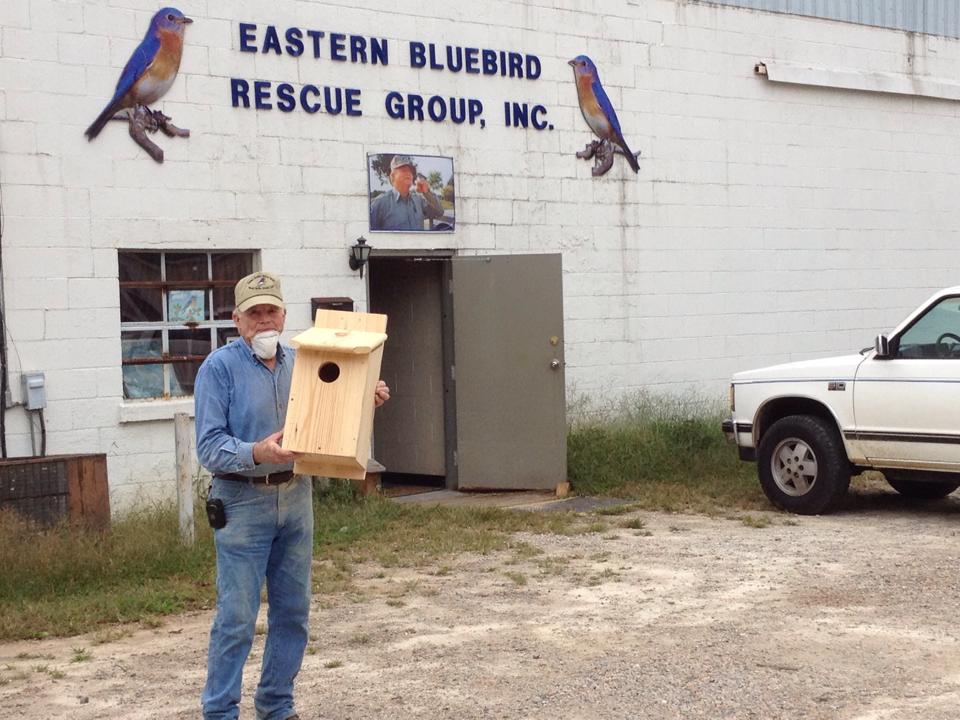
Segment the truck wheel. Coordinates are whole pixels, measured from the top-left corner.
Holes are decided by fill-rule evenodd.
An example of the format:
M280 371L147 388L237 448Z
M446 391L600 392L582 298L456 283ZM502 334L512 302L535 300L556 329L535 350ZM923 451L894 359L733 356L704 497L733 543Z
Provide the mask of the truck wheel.
M954 480L954 475L931 472L891 471L884 471L884 476L893 489L906 498L921 500L931 500L943 498L955 491L960 485L960 481Z
M833 425L816 416L796 415L783 418L773 424L763 435L758 446L757 459L760 484L768 499L779 508L793 513L809 515L826 513L836 508L847 492L850 481L850 466L841 438Z

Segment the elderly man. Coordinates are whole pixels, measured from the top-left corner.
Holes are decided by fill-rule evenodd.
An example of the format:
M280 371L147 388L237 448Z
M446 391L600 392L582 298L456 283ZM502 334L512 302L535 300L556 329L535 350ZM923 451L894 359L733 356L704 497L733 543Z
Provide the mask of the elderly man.
M243 667L254 638L261 588L266 580L268 608L268 628L255 704L258 720L288 720L298 718L293 703L293 681L300 668L307 641L311 587L310 576L313 541L312 479L292 474L294 454L281 446L295 351L278 343L286 317L279 278L259 271L240 280L235 287L236 306L232 316L241 337L211 353L200 367L195 384L196 427L198 459L214 476L208 509L215 539L217 566L217 608L210 635L207 680L202 696L204 719L237 719ZM379 407L389 396L389 389L380 381L374 401Z
M435 219L443 216L443 210L439 200L431 191L425 179L417 181L416 191L411 191L417 172L412 159L405 155L395 155L391 161L390 181L392 189L376 198L372 203L370 209L370 229L390 231L423 231L425 218Z

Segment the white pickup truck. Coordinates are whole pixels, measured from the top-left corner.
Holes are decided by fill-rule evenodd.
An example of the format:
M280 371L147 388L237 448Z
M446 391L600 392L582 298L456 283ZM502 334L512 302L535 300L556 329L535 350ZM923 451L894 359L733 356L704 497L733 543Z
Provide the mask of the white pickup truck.
M960 486L960 285L937 292L888 335L877 335L874 346L852 355L785 364L734 374L730 388L731 419L723 422L724 433L738 446L740 458L757 462L760 485L774 506L800 514L821 514L836 508L846 494L852 474L868 469L880 470L892 487L905 496L928 499L944 497Z

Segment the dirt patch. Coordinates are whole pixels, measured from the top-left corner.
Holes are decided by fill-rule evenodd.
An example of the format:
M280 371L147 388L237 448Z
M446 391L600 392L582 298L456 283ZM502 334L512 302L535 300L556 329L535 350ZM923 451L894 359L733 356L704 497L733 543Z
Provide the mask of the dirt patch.
M953 720L960 705L960 633L952 617L957 605L960 502L952 499L918 510L884 495L863 497L842 514L817 519L753 513L750 521L648 513L603 517L611 530L579 536L520 535L525 546L508 552L447 558L440 566L415 569L360 567L354 580L358 593L315 599L312 640L298 683L298 705L302 718L710 718L810 718ZM155 629L117 628L81 637L0 645L0 716L26 719L198 718L210 616L205 613L180 616ZM246 673L242 717L254 717L250 698L259 668L263 636L258 636ZM617 527L631 517L643 520L643 529Z

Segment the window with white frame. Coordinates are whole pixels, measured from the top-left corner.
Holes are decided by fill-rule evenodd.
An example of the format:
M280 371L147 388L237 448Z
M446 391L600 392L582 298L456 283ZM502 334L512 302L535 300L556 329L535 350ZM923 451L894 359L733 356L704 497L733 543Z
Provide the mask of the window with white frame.
M254 253L247 251L219 251L215 252L122 250L118 252L120 297L123 392L127 399L166 398L192 395L195 377L201 363L210 352L238 336L231 317L234 304L233 288L238 280L253 271Z

